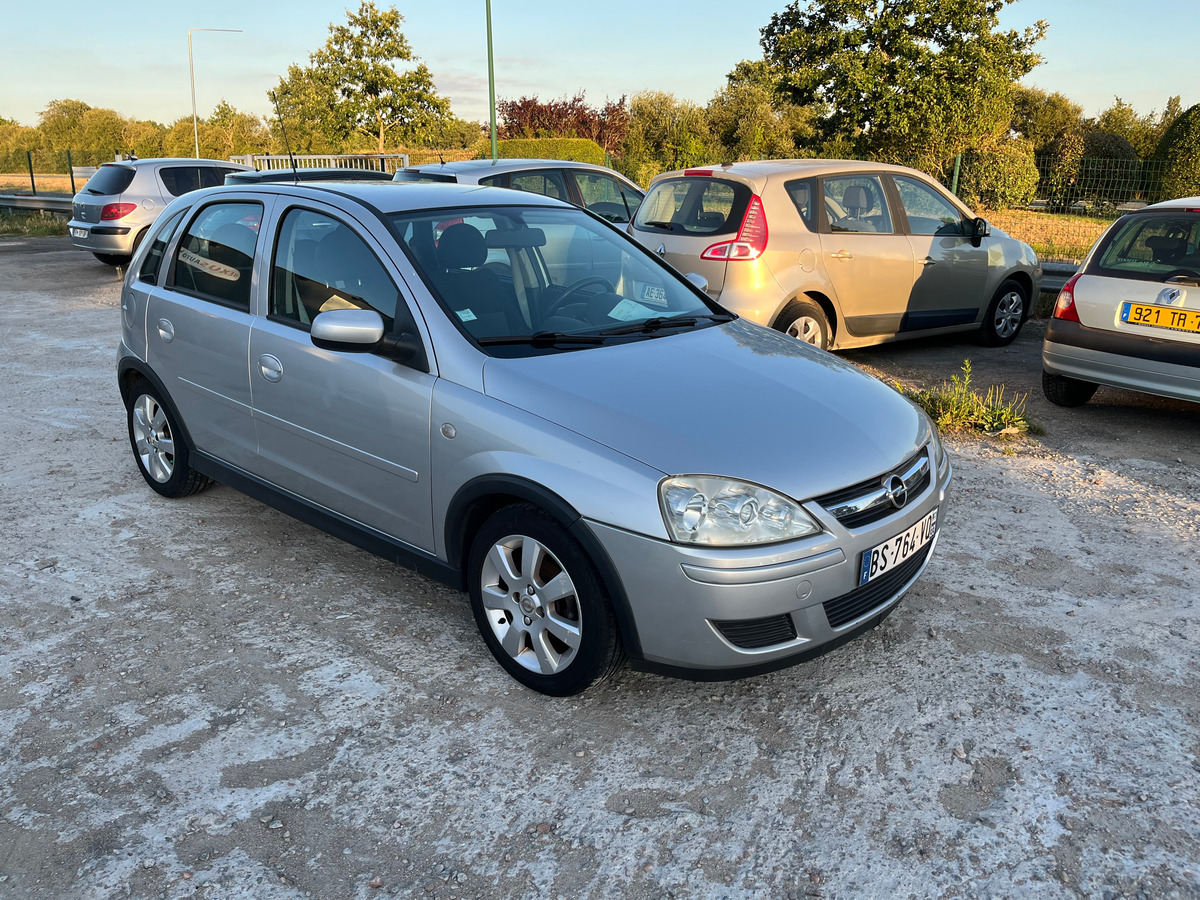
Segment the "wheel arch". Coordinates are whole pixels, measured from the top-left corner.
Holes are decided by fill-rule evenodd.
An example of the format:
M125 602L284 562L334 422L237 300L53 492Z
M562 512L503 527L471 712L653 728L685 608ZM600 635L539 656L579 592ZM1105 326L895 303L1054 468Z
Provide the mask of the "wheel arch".
M793 301L802 300L808 300L818 305L826 315L830 325L830 348L834 346L841 329L841 324L836 305L830 297L825 292L815 289L800 289L789 295L779 306L771 320L771 327L778 330L784 313Z
M997 291L1006 281L1013 281L1020 285L1025 293L1026 301L1025 317L1028 318L1036 301L1032 294L1033 284L1032 277L1026 272L1020 269L1015 269L1005 274L997 285Z
M148 382L168 409L189 451L194 452L196 448L184 421L165 386L155 373L142 361L134 357L123 357L118 366L118 385L123 405L128 409L134 388L140 380Z
M524 502L535 505L553 517L578 541L593 563L612 606L626 654L630 659L641 659L643 655L630 605L617 569L605 549L570 503L549 489L528 479L512 475L496 474L476 477L459 488L447 509L444 528L444 544L448 563L463 573L464 585L467 580L466 563L470 547L481 526L497 511L511 505Z

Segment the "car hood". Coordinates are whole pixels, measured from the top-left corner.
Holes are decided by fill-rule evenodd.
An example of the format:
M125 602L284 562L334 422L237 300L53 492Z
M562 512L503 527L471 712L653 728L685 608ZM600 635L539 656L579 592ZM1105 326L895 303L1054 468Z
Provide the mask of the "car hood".
M729 476L762 484L802 501L878 475L906 460L929 439L930 426L924 414L888 386L834 356L763 327L741 321L624 344L518 359L487 359L484 370L485 394L551 421L667 474L705 474Z

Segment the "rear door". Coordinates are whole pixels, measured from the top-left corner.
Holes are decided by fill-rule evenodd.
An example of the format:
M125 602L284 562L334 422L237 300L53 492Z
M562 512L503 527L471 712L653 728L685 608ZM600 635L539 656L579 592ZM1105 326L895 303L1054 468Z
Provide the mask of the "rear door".
M1200 211L1179 210L1136 213L1118 221L1103 238L1074 288L1075 304L1081 323L1087 327L1194 345L1200 350L1200 287L1193 282L1200 279Z
M866 173L829 176L821 179L822 205L817 212L820 219L820 241L825 268L836 294L848 331L854 335L893 334L901 330L904 317L909 310L913 289L915 264L912 248L907 238L898 231L880 175Z
M658 255L681 273L697 273L708 281L707 293L714 298L719 296L723 286L727 263L726 259L705 259L701 256L711 245L736 238L753 193L749 186L739 181L703 175L669 178L654 184L638 208L633 221L633 236L645 247Z

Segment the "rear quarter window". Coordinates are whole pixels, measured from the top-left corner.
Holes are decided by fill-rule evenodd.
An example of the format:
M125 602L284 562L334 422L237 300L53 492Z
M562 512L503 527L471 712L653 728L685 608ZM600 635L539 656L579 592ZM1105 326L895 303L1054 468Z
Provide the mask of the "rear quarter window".
M753 192L742 183L707 177L680 177L665 180L654 185L638 208L633 225L641 230L668 231L675 233L711 235L737 232Z
M113 165L102 165L91 177L83 188L87 192L102 195L116 195L121 193L132 183L135 173L135 169L127 166Z
M200 171L196 165L189 166L175 166L165 167L159 170L159 176L164 187L171 196L178 197L185 193L199 189L202 185ZM213 184L222 183L218 181Z
M1092 274L1159 281L1174 275L1187 274L1200 275L1200 214L1187 212L1163 212L1131 215L1117 222L1105 238L1091 267Z

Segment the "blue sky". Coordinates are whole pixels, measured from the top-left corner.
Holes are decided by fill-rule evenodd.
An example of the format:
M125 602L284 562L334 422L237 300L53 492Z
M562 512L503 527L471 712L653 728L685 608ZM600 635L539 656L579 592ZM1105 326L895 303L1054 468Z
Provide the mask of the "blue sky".
M194 37L197 107L204 117L222 97L238 108L263 115L270 111L265 94L293 62L302 64L326 39L330 22L344 21L347 2L292 0L287 6L213 0L198 5L137 1L114 4L60 0L46 6L21 0L5 4L8 39L0 64L0 115L33 125L49 100L73 97L126 115L166 122L191 114L186 30L199 27L242 28L242 34L196 33ZM760 57L759 30L786 0L651 3L644 0L492 0L498 98L535 94L545 99L583 90L592 103L654 87L703 104L723 85L725 75L740 59ZM1003 12L1003 26L1022 28L1043 17L1051 27L1039 50L1047 61L1024 81L1069 96L1093 116L1119 95L1142 112L1161 108L1170 95L1181 94L1184 108L1200 100L1200 0L1163 0L1132 6L1125 0L1021 0ZM399 1L408 39L460 117L482 120L488 115L484 0L447 0L419 3Z

